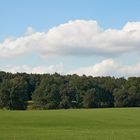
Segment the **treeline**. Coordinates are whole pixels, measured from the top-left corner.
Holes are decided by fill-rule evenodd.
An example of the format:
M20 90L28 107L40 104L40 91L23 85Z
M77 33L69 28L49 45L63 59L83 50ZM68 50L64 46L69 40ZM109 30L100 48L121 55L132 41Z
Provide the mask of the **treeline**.
M51 75L49 74L34 74L18 73L14 74L0 71L0 108L5 109L18 110L22 110L30 108L31 109L57 109L80 108L92 108L115 107L140 107L140 77L131 77L127 79L123 78L105 77L100 77L84 76L86 75L81 76L75 75L77 74L64 76L56 73Z

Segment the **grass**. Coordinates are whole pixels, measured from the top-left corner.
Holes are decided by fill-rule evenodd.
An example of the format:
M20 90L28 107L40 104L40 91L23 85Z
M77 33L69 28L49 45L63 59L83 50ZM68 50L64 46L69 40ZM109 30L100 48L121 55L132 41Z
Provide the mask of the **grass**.
M111 109L92 109L58 110L36 111L4 111L0 110L0 140L140 140L140 108L113 108Z

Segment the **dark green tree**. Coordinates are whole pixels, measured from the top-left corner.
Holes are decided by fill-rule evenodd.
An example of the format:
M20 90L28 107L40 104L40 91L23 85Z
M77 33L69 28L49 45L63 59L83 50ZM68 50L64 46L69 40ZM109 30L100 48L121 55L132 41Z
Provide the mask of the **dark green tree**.
M19 110L20 109L26 109L26 103L28 99L27 88L27 82L22 79L24 78L20 77L18 77L8 80L3 81L2 86L1 84L0 95L0 107L3 108L11 109L15 109Z

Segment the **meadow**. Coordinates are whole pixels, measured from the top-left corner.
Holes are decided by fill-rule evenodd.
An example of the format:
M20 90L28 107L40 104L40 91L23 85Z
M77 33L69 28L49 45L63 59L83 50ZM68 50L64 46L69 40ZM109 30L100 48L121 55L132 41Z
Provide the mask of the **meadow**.
M140 140L140 108L112 108L108 109L106 108L104 109L79 109L57 110L44 110L14 111L0 110L0 140Z

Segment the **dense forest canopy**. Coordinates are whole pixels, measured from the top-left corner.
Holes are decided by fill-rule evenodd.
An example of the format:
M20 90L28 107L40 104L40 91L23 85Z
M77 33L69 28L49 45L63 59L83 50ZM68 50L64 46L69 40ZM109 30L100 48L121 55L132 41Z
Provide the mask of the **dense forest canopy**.
M123 78L105 77L100 77L84 76L86 75L81 76L75 75L77 74L71 75L61 75L56 73L51 75L52 74L34 74L18 73L14 74L1 71L0 74L0 108L9 109L13 109L11 110L18 109L16 110L25 109L57 109L80 108L91 108L114 107L140 107L140 77L131 77L127 79Z

